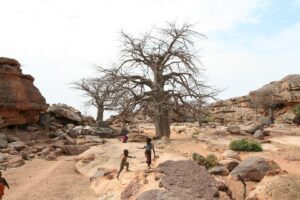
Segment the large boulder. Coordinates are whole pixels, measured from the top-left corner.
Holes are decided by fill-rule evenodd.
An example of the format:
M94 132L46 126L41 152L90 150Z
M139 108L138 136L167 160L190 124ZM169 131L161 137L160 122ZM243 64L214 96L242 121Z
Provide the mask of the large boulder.
M273 161L261 157L255 156L256 157L251 157L246 159L243 161L235 168L233 170L230 174L232 177L237 179L238 175L242 177L247 181L261 181L268 171L273 171L279 169L280 169L279 165Z
M26 144L24 142L20 141L16 141L16 142L9 143L8 146L8 147L16 150L19 151L25 148L26 148Z
M239 126L231 126L226 129L226 130L232 134L239 134L241 130Z
M247 200L285 200L283 199L290 200L296 200L300 199L300 176L292 174L283 174L285 175L271 176L267 176L259 183L255 189L255 190L251 191L247 198Z
M64 145L62 148L63 152L67 155L78 155L89 149L89 146L87 145Z
M148 138L148 136L140 134L136 134L134 133L132 134L128 134L128 142L141 142L145 143L147 138Z
M182 200L191 199L195 200L199 199L213 200L218 199L220 190L224 189L223 184L221 188L220 183L215 180L213 176L208 173L204 166L199 166L195 161L190 160L184 161L167 161L162 163L158 165L157 171L162 174L159 185L167 190L167 191L162 190L157 192L156 196L153 191L149 191L145 193L138 197L138 199L145 199L150 198L154 200L165 199L170 199Z
M0 114L2 121L2 125L0 126L19 125L33 123L37 123L41 112L46 110L48 106L46 103L45 99L41 94L37 88L33 85L34 79L32 76L22 74L21 66L19 62L13 59L0 57Z
M61 120L59 121L65 124L73 123L77 124L81 123L81 115L80 111L76 110L76 109L69 106L65 104L53 104L48 108L48 112L53 115L57 118Z

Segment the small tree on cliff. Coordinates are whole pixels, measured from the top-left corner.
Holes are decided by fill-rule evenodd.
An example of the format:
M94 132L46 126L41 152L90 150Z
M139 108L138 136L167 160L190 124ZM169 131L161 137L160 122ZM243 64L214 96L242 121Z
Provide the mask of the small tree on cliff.
M276 90L273 88L263 88L250 94L250 101L253 107L257 109L262 109L271 120L273 120L273 112L276 107L283 103L281 96L277 95L276 94Z
M100 68L107 76L114 77L114 81L123 82L122 88L127 91L131 96L129 104L139 109L145 106L153 112L153 118L156 130L157 137L170 136L170 130L169 111L175 106L179 104L184 104L191 106L188 102L207 99L215 96L217 92L207 85L200 76L200 68L201 64L197 55L198 51L195 42L203 38L205 35L192 30L190 25L185 24L179 27L174 24L169 24L165 29L154 28L149 32L140 37L136 37L124 32L121 33L122 44L121 49L121 64L114 68L108 69Z
M98 124L102 124L103 122L104 111L107 110L111 110L111 105L114 98L113 96L113 92L111 92L115 90L115 85L107 78L101 77L103 78L85 78L78 81L72 82L73 88L80 90L84 92L84 96L88 97L88 101L85 102L85 105L89 107L90 106L94 106L97 110L97 116L96 120Z

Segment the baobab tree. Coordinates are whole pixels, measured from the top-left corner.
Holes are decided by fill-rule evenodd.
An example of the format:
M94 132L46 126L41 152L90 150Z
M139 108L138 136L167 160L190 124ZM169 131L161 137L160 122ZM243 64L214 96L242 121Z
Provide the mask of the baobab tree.
M192 107L188 102L195 101L203 101L204 99L213 98L218 92L207 85L201 76L201 70L202 66L198 56L199 49L195 43L206 37L204 35L192 30L192 26L188 24L184 24L179 27L174 23L169 23L166 28L155 28L139 37L135 37L125 32L121 32L121 53L120 64L110 69L100 68L98 69L107 76L113 77L116 82L122 82L122 88L132 95L128 104L135 108L140 109L146 106L152 114L156 130L156 134L158 138L165 136L170 138L170 127L169 112L174 106L182 104Z
M85 102L85 106L89 107L90 106L94 106L97 110L97 115L96 120L99 125L103 123L104 111L107 110L111 110L112 104L114 97L114 93L111 91L115 91L115 87L114 82L110 81L107 77L102 77L100 78L84 78L79 80L72 83L73 88L76 89L80 90L84 92L84 96L85 96L89 99Z

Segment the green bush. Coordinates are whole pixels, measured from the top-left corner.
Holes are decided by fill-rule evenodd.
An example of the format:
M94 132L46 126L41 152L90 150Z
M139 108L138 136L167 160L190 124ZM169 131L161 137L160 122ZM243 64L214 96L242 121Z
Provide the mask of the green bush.
M292 111L296 116L296 117L300 118L300 104L295 106L294 107L292 110Z
M260 143L257 142L252 140L241 139L239 140L235 140L230 143L230 149L236 151L249 151L258 152L263 150Z

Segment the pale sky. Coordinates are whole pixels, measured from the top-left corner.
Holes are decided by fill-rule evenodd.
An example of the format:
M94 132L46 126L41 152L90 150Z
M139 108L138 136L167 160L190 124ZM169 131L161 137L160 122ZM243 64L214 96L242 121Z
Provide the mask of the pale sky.
M82 106L85 99L81 96L81 92L71 89L70 82L86 77L96 75L90 66L94 64L109 66L118 59L119 47L119 31L124 30L135 35L148 31L154 26L162 26L168 21L196 23L195 30L207 35L208 40L203 41L201 56L202 61L206 69L205 76L210 84L219 88L227 88L218 97L223 99L238 96L246 95L250 90L254 90L271 81L278 80L289 74L300 73L300 0L141 0L0 0L0 56L15 58L23 65L23 72L35 76L35 83L49 104L56 103L65 103L74 107L87 114L94 114L94 109L86 109Z

